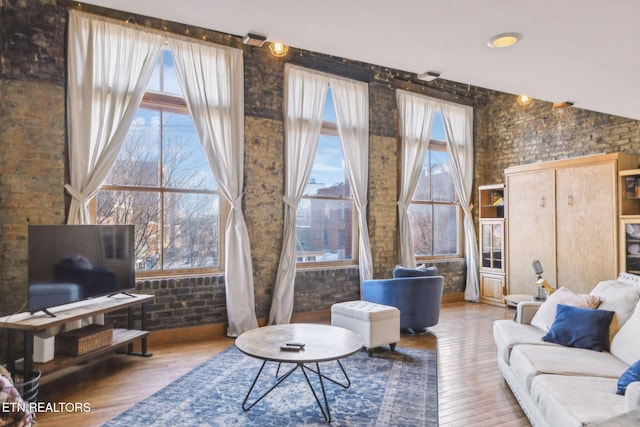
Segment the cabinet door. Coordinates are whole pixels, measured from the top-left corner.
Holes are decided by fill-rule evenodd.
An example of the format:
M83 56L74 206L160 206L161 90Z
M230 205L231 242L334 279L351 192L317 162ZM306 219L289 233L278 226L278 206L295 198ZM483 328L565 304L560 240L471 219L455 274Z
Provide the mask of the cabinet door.
M494 270L499 272L503 272L503 254L504 250L503 233L504 222L497 220L480 220L481 251L480 253L481 259L481 269L486 270Z
M638 275L640 274L640 217L630 218L620 220L620 263L619 267L620 271Z
M616 199L616 186L617 174L614 162L610 162L560 169L556 170L557 250L557 285L566 287L576 292L587 293L600 281L613 279L617 276Z
M537 295L536 275L531 265L534 260L540 260L544 270L543 277L554 287L556 282L555 233L555 217L554 170L539 170L525 173L517 173L506 176L508 193L507 206L508 230L507 235L508 243L507 247L508 278L507 283L510 294L524 294Z
M503 294L504 276L481 272L480 275L480 288L481 292L480 296L482 302L497 303L504 306Z

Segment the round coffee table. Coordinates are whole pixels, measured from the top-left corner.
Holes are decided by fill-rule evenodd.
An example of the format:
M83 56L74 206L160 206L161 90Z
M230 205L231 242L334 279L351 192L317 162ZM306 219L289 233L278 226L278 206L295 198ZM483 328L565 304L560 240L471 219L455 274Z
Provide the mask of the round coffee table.
M330 423L331 417L323 380L328 380L345 388L350 387L350 381L346 372L339 359L349 356L359 351L363 346L363 340L359 335L349 330L334 326L314 324L282 324L263 327L251 330L242 334L236 339L235 344L240 351L263 362L242 404L243 410L249 410L300 367L326 421ZM267 362L292 363L296 365L281 376L276 375L276 383L252 403L247 404L251 394ZM322 374L319 363L336 360L346 380L346 384L337 381ZM318 397L307 375L307 371L312 372L317 375L322 391L324 406ZM297 351L288 351L280 349L288 343L299 343L305 345ZM308 366L306 364L315 365L315 369Z

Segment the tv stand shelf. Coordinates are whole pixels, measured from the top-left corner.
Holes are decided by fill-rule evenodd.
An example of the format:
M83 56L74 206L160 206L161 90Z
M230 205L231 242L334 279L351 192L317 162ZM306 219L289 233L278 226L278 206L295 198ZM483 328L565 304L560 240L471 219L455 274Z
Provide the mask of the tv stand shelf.
M147 352L147 340L145 303L153 299L154 295L134 294L116 294L60 306L49 309L56 317L53 317L43 312L32 313L24 312L0 318L0 328L7 329L7 368L14 376L16 372L16 339L15 335L16 331L24 331L24 360L21 364L26 378L39 369L43 375L57 371L69 366L87 361L128 345L126 354L148 357L153 354ZM77 320L119 310L128 308L128 322L127 329L113 329L113 344L95 350L79 356L56 355L52 361L45 363L33 363L33 334ZM141 329L135 329L133 323L133 308L138 305L141 307ZM141 352L133 352L133 341L141 339Z

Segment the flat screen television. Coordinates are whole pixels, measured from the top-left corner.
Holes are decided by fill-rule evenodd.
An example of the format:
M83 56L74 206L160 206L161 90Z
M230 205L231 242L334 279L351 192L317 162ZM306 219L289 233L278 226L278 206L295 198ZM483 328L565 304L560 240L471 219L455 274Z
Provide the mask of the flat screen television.
M42 311L53 315L48 309L52 307L106 295L110 295L129 291L135 288L135 262L134 225L30 225L28 232L28 308L31 313Z

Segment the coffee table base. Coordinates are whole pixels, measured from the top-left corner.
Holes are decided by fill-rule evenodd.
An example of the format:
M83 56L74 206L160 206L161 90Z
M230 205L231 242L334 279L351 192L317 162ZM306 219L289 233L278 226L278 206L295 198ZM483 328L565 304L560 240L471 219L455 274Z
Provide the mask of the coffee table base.
M331 415L324 385L323 378L328 380L346 389L350 387L351 382L343 366L338 359L336 360L346 380L346 385L321 373L319 363L315 363L315 370L307 366L303 363L299 363L281 376L278 376L280 371L281 363L279 363L276 373L277 381L263 394L250 404L247 403L254 388L265 366L268 361L266 359L262 364L243 402L242 407L244 411L248 411L272 391L294 372L299 368L302 370L308 385L315 399L319 406L325 420L329 423L331 422ZM320 383L324 405L321 402L307 374L307 371L312 372L317 375Z

